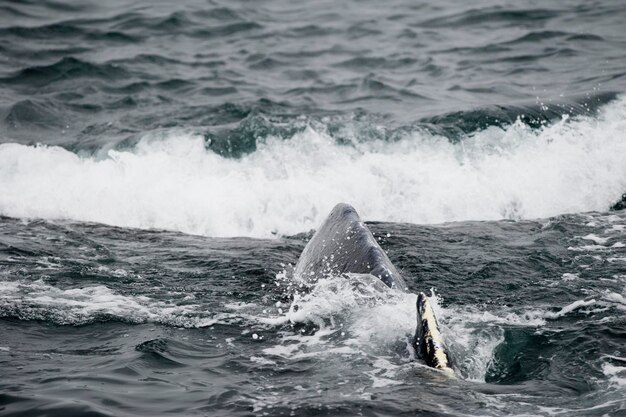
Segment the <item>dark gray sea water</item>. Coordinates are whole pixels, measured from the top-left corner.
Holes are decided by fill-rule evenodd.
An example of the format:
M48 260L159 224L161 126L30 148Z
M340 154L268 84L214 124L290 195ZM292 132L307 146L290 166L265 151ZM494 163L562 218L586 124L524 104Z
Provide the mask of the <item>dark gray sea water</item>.
M0 0L0 416L426 415L441 416L626 416L626 211L610 209L626 190L626 6L623 1L334 2L242 1L88 1ZM410 294L330 277L304 288L290 274L308 239L336 203L353 203L407 281ZM451 379L411 358L406 344L415 327L416 292L429 292L453 360L457 379Z

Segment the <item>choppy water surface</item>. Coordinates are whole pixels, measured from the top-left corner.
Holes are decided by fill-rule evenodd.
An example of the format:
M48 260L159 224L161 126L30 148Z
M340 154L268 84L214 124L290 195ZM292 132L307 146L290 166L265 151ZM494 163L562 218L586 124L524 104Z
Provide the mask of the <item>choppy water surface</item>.
M379 223L370 225L393 261L406 274L411 291L432 289L441 297L437 311L460 377L455 381L419 363L409 361L406 340L415 327L415 295L352 285L347 279L324 279L307 292L291 284L280 265L295 262L305 243L302 237L267 240L195 237L178 233L121 229L99 225L2 219L2 285L0 292L2 347L0 358L5 376L2 382L4 412L28 415L62 415L89 413L96 415L243 415L267 413L271 415L412 414L419 411L434 415L617 415L624 406L626 362L624 324L626 274L625 215L590 214L561 216L545 221L466 222L439 226Z
M11 0L0 5L0 415L402 415L620 415L626 412L626 213L607 210L626 190L625 8L620 1L478 2L216 2L70 2ZM403 272L413 295L330 277L304 289L289 274L312 231L340 200L352 203L367 221L396 266ZM409 358L406 341L415 328L414 292L429 290L451 350L458 378L453 381Z

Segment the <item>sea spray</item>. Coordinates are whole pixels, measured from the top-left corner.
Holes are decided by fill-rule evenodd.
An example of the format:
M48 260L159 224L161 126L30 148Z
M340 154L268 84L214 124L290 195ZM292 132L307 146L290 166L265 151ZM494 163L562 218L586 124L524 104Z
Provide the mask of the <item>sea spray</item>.
M173 130L164 135L147 134L132 150L109 150L104 158L79 156L59 147L0 144L0 214L20 218L64 219L95 222L126 227L164 229L209 236L242 236L265 237L299 233L317 227L334 204L343 200L356 206L364 219L424 224L466 220L522 219L552 216L564 213L607 210L611 202L626 189L626 166L622 159L626 152L626 99L620 99L605 107L597 118L579 117L534 130L520 122L505 128L493 127L477 132L454 144L442 137L415 130L396 142L374 141L339 144L326 132L308 128L287 139L269 137L251 154L238 159L225 158L206 149L202 135Z

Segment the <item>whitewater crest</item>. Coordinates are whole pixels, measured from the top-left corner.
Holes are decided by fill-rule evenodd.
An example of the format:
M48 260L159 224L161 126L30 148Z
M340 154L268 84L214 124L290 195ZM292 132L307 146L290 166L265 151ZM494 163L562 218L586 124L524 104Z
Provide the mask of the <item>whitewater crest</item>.
M577 117L535 130L519 122L504 128L493 126L470 135L454 144L442 136L416 130L393 142L374 140L339 144L326 130L309 127L287 139L271 136L259 143L255 152L237 159L226 158L207 149L203 135L177 130L149 133L132 149L103 151L98 156L81 156L59 147L31 146L10 143L0 144L0 215L21 218L63 219L95 222L124 227L165 229L210 236L242 236L265 237L298 233L316 227L336 201L350 201L360 208L364 219L427 224L453 221L540 218L571 212L604 211L626 188L626 165L622 163L626 150L626 100L621 98L603 107L597 117Z

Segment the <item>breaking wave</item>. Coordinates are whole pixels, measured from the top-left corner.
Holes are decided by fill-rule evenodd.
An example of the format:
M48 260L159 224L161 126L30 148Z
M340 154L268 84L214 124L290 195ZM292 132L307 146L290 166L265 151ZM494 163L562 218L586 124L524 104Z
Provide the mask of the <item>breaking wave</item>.
M362 141L356 136L352 142L338 141L326 130L309 126L286 139L271 135L259 143L255 151L238 159L224 157L208 149L204 135L178 130L153 132L145 136L131 149L103 150L97 155L82 156L59 147L41 145L31 146L9 143L0 145L0 215L20 218L65 219L102 223L125 227L165 229L210 236L242 236L265 237L275 234L294 234L317 227L335 203L342 201L352 202L366 220L420 223L438 223L452 221L539 218L571 212L604 211L626 188L626 139L626 100L621 98L602 108L597 117L565 118L554 125L532 128L518 120L508 127L491 126L453 143L443 136L416 129L393 141L374 140Z

